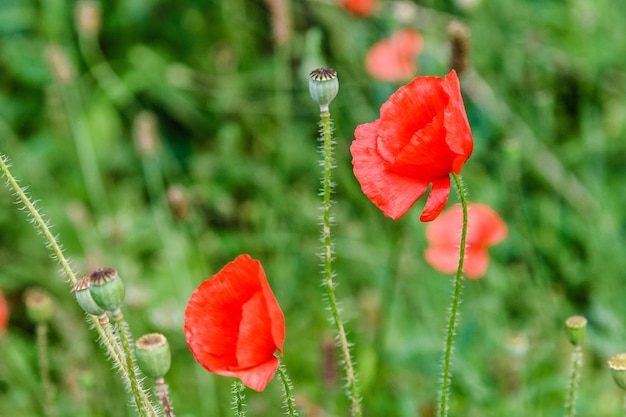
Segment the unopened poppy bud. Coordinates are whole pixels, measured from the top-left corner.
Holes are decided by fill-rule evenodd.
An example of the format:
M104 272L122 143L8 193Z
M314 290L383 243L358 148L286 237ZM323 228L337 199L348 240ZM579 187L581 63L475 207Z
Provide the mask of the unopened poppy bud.
M49 321L54 311L54 306L52 298L44 292L36 289L30 289L25 292L24 299L26 307L26 312L29 319L35 323L45 323Z
M338 92L339 86L337 75L337 73L334 69L328 68L318 68L310 73L309 88L311 96L320 106L320 112L327 112L329 104L336 96Z
M586 333L587 325L587 319L582 316L572 316L567 319L565 323L567 336L570 342L574 346L580 346L584 341Z
M98 306L107 311L115 312L120 308L124 300L125 291L123 282L114 268L101 268L93 272L90 276L90 283L89 288L92 298Z
M621 353L613 356L608 360L608 364L611 370L612 377L617 385L622 389L626 390L626 353Z
M171 362L171 355L169 345L165 336L159 333L151 333L140 337L136 342L135 356L139 369L147 376L154 379L162 378L169 370Z
M80 306L86 313L97 316L102 316L106 311L99 307L93 299L89 288L90 286L90 276L86 276L78 280L77 280L73 288L77 301Z

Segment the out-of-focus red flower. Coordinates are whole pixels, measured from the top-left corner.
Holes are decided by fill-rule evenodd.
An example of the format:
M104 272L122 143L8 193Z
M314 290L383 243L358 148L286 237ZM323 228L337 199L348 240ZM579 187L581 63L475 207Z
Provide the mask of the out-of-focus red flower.
M354 173L364 193L386 216L397 219L403 216L419 198L423 196L431 183L431 190L420 218L424 222L434 220L446 205L450 190L450 172L460 174L463 165L473 151L473 140L460 91L459 81L455 72L451 71L445 78L428 76L418 77L395 92L381 108L379 120L357 126L350 150L353 158Z
M248 387L257 391L262 391L275 374L278 366L278 360L274 355L276 350L282 353L285 331L284 317L270 287L260 262L247 255L240 255L216 274L202 283L193 293L187 305L184 315L184 331L187 343L196 360L209 371L219 375L237 377Z
M397 31L388 38L380 41L371 47L366 56L366 68L368 73L374 78L384 81L393 82L404 81L413 78L417 71L416 59L423 47L423 39L419 32L415 30L406 28Z
M0 337L5 332L8 325L9 317L9 307L7 302L1 290L0 291Z
M379 2L378 0L338 0L339 5L348 11L358 16L367 17L372 15L377 7Z
M468 225L464 266L464 275L470 279L478 279L485 275L489 262L488 247L503 241L509 232L507 226L497 213L487 205L475 203L469 203L468 208ZM432 267L444 273L453 273L457 270L459 258L459 250L463 217L461 205L455 205L440 216L427 227L426 236L429 246L425 252L425 258Z

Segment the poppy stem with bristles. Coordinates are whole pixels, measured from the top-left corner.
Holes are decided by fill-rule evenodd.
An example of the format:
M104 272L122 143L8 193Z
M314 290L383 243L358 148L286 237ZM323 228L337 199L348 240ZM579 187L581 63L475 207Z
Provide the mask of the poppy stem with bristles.
M465 258L465 254L468 222L468 215L467 194L462 182L461 177L457 174L453 172L451 174L459 194L463 215L458 268L453 283L453 296L452 303L449 310L449 321L446 330L446 334L441 384L440 394L437 417L447 417L448 413L450 391L451 379L451 358L458 320L463 281L463 267Z
M320 148L323 158L322 162L323 168L322 191L323 200L322 231L323 252L322 256L324 271L324 277L323 284L326 290L327 299L332 316L332 320L336 327L338 341L342 356L342 360L347 382L347 394L351 403L352 417L361 417L360 390L350 351L346 333L337 302L334 289L332 261L333 255L333 243L331 237L331 195L333 186L331 178L331 171L333 167L333 151L332 122L329 111L320 109L320 122L321 144Z

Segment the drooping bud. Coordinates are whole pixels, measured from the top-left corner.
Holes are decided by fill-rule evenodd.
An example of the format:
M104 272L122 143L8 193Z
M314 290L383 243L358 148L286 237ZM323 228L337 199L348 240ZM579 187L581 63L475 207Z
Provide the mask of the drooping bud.
M107 311L115 312L119 310L124 300L125 291L123 281L118 275L116 269L108 268L101 268L95 271L90 275L89 288L92 298L98 306Z
M586 333L587 325L587 319L582 316L572 316L567 319L565 323L566 327L566 331L568 339L573 346L581 346L584 341Z
M621 389L626 390L626 353L621 353L613 356L608 360L608 364L610 368L612 376L615 382Z
M329 104L337 95L339 88L339 84L336 70L329 68L318 68L310 73L309 88L310 94L314 101L318 103L320 107L320 112L328 112Z
M80 306L86 313L97 316L101 316L105 314L105 310L96 304L92 297L90 289L90 276L86 276L78 280L77 280L73 288L77 301Z
M47 323L51 318L54 311L54 304L52 298L46 293L37 289L28 289L24 295L24 299L27 315L30 320L35 323Z
M171 362L171 355L169 345L165 336L159 333L151 333L140 337L136 342L135 356L139 369L147 376L154 379L162 378L169 370Z

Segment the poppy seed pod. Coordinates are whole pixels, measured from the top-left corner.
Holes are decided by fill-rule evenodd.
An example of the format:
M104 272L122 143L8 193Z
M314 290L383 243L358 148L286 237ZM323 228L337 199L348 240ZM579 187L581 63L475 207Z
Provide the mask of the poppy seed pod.
M612 376L615 382L621 389L626 390L626 353L621 353L613 356L608 360L608 364L610 368Z
M565 323L566 327L566 332L568 339L573 346L581 346L584 340L586 335L587 323L587 319L582 316L572 316L567 319Z
M318 68L310 73L309 88L311 96L320 106L320 112L327 112L330 103L336 96L338 92L339 86L337 75L337 73L334 69L328 68Z
M73 288L77 301L80 306L86 313L97 316L102 316L106 312L96 304L92 297L90 289L90 276L86 276L78 280L77 280Z
M45 323L49 321L54 311L54 305L51 297L43 291L35 289L30 289L25 292L24 299L27 315L30 320L35 323Z
M135 356L139 369L147 376L154 379L162 378L169 370L171 363L171 356L169 344L165 336L159 333L151 333L140 337L136 342Z
M106 311L117 311L123 303L125 292L123 281L118 275L116 270L112 268L101 268L90 274L89 288L92 297L96 304Z

